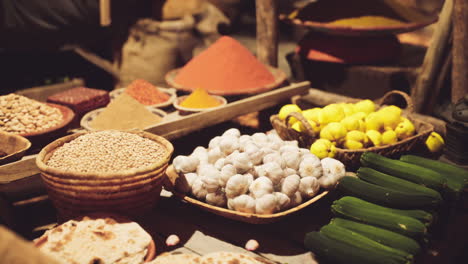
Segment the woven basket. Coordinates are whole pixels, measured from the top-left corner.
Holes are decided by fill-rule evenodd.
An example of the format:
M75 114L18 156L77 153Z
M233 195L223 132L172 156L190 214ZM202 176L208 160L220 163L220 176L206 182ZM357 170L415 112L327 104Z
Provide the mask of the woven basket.
M56 149L85 133L79 133L61 138L51 143L41 150L36 160L37 165L41 172L41 177L46 187L49 197L57 209L59 216L64 219L69 219L81 215L98 212L107 212L130 216L138 214L144 214L152 209L160 197L165 171L173 151L173 147L171 143L162 137L142 131L130 131L133 133L157 142L165 151L161 158L148 167L128 170L124 172L100 173L78 173L63 171L47 166L46 163Z
M388 104L389 99L395 96L401 96L406 102L407 107L403 110L403 115L412 121L415 126L416 131L415 135L400 141L394 144L376 147L371 147L362 149L354 150L345 149L337 147L335 158L339 160L345 164L348 170L352 170L357 169L360 165L360 158L363 153L369 151L377 153L387 157L397 157L405 153L415 150L418 145L422 144L434 129L433 125L413 117L414 109L413 104L409 95L403 92L394 90L387 93L381 98L375 101L379 108ZM284 140L298 140L300 147L309 148L314 141L319 138L305 118L299 113L294 112L289 114L285 120L280 120L277 114L270 117L270 121L273 127L277 132L280 137ZM288 120L293 117L300 121L306 129L304 132L299 132L291 128ZM349 99L346 103L355 103L361 99Z

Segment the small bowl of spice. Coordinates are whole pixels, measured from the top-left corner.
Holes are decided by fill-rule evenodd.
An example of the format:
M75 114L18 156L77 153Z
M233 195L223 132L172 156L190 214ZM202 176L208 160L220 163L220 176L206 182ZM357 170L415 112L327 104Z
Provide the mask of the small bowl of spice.
M169 88L157 87L145 80L141 79L136 79L125 88L121 88L114 90L110 92L110 96L111 100L116 98L123 93L128 94L142 104L146 106L157 108L169 107L173 103L177 96L175 88Z
M183 115L211 110L221 107L227 104L227 100L224 97L216 95L210 95L206 90L198 88L193 91L190 95L180 96L174 101L173 106L178 110L181 115Z

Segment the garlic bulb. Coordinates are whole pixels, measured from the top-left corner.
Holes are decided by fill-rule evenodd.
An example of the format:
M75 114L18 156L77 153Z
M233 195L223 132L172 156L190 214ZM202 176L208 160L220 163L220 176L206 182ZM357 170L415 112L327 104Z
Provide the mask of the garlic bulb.
M224 167L225 163L225 158L221 158L219 159L214 163L214 167L219 170L220 170Z
M221 137L219 144L219 146L222 153L226 156L239 149L238 137L228 135Z
M249 144L248 143L252 142L252 140L250 136L248 135L241 135L239 138L239 143L241 146L245 146Z
M202 177L198 176L193 182L192 187L192 193L196 198L200 200L204 200L208 192L207 191L202 180Z
M201 146L197 146L199 147L196 147L190 156L193 157L197 158L200 162L201 163L208 163L208 150Z
M310 176L308 177L304 177L300 179L299 192L300 192L302 197L306 199L315 196L318 192L320 188L319 180L314 177Z
M252 140L253 141L258 145L262 145L267 143L269 141L267 135L263 133L258 132L256 133L255 133L251 136Z
M256 202L255 210L257 214L271 214L275 212L277 208L277 200L275 195L271 194L267 194L255 200L257 201Z
M263 146L265 147L261 147L261 151L265 154L263 155L267 155L273 153L277 153L279 152L267 146Z
M212 205L221 207L225 207L227 203L227 201L225 193L221 191L216 191L218 192L209 192L206 196L206 201L207 203Z
M284 172L284 176L287 177L287 176L297 174L297 171L291 168L286 168L282 171Z
M226 157L224 163L227 164L233 164L235 159L236 159L237 156L240 152L237 150L236 150L227 156Z
M293 146L297 148L299 148L299 145L297 140L293 140L291 141L284 141L285 146L286 145Z
M263 151L253 144L250 144L245 147L245 152L248 156L253 165L258 165L262 163L264 155Z
M249 173L242 174L244 175L242 176L246 177L249 187L253 182L254 180L254 176L253 175Z
M215 162L221 158L225 157L225 156L219 147L214 147L209 150L207 156L208 154L208 161L210 164L214 164Z
M178 155L180 156L175 157L173 161L173 165L176 172L181 173L187 173L194 172L199 164L199 160L198 159L194 157L188 156Z
M256 176L256 178L261 177L266 177L266 171L264 167L262 166L264 165L260 165L258 166L254 166L253 170L254 170L255 173L252 174Z
M255 198L257 199L267 194L271 194L274 190L272 181L269 178L265 177L260 177L256 179L255 179L249 187L250 194Z
M263 158L263 163L266 164L272 162L277 164L282 168L286 168L286 166L285 162L282 158L280 153L278 152L272 152L274 153L266 154Z
M275 185L279 184L281 180L284 176L283 169L277 163L273 162L269 162L263 165L263 166L266 172L266 177L268 177L273 183Z
M216 174L207 175L204 177L202 177L202 180L204 184L206 190L210 193L215 192L220 188L219 179L219 172Z
M175 189L180 192L184 193L188 193L191 191L193 182L199 176L195 173L184 173L186 174L181 174L177 179L175 185Z
M220 174L219 181L220 186L224 187L229 179L233 176L237 174L237 172L235 168L232 164L227 164L221 169Z
M287 207L290 208L300 205L302 202L303 201L301 193L299 191L297 192L291 197L290 198L290 202Z
M255 199L248 195L244 194L228 200L228 208L229 208L236 211L248 213L255 213L255 209L256 203Z
M320 186L327 189L334 188L339 180L343 177L344 177L346 172L344 164L337 160L332 158L327 157L323 159L322 158L321 162L323 170L323 175L319 179Z
M279 151L281 152L279 153L290 152L299 152L299 148L295 146L291 145L288 145L284 144L287 141L285 141L281 147L280 147Z
M269 133L268 132L267 137L269 141L269 142L280 143L280 144L284 142L283 141L279 136L277 133Z
M310 150L305 148L299 148L299 151L302 155L311 154Z
M232 163L236 169L238 173L244 173L246 172L253 167L253 165L247 153L238 153L234 158Z
M227 198L233 198L240 195L245 194L248 190L249 189L248 180L245 176L240 174L236 174L230 178L229 179L226 184L225 190Z
M311 176L316 178L320 178L321 177L323 172L322 165L322 164L319 158L313 154L309 153L304 155L301 162L299 166L299 175L302 177L307 177Z
M221 136L217 136L213 138L212 138L209 143L208 148L209 150L214 148L219 147L220 139L221 141Z
M297 175L290 175L283 179L281 183L281 192L285 194L289 197L293 196L299 189L300 184L301 182L301 178Z
M235 128L231 128L227 130L222 134L222 137L227 136L233 136L239 138L241 134L239 130L240 129Z
M297 151L286 151L281 154L281 156L286 166L295 170L297 170L299 169L299 165L301 161L301 154Z
M276 192L272 193L276 196L277 204L277 211L282 211L286 209L290 203L290 198L285 194L281 192Z
M198 166L197 170L197 174L200 176L214 175L219 176L219 171L216 169L214 165L210 164L202 164Z

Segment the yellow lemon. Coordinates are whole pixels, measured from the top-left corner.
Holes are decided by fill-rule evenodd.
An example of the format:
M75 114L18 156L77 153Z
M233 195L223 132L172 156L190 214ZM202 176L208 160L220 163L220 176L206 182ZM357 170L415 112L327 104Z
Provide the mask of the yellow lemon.
M364 100L362 100L354 104L354 111L357 112L363 112L368 114L374 112L375 110L375 106L374 102L368 99Z
M378 113L382 118L384 126L384 130L394 130L401 121L401 112L402 112L400 108L392 105L393 106L388 106L383 108L378 111Z
M297 131L298 132L303 132L307 130L305 126L299 121L295 121L291 127L291 128ZM308 120L307 120L312 129L314 133L319 134L320 130L320 128L315 122Z
M293 112L297 112L300 113L303 111L295 104L285 104L280 110L278 114L279 119L281 120L285 120L288 115ZM297 120L296 118L292 117L289 120L289 124L294 124Z
M382 145L382 137L381 133L375 130L368 130L366 133L366 135L370 141L374 146L378 146Z
M340 123L336 122L332 122L325 126L320 132L320 138L326 139L331 141L338 142L342 141L345 137L347 132L344 126Z
M393 105L389 105L391 106L386 106L381 108L380 110L379 108L379 111L386 112L392 112L400 116L401 116L402 110L400 107Z
M318 120L320 124L328 124L334 122L340 122L345 116L345 114L343 110L339 105L335 104L331 104L326 106L322 109L322 110L319 115L319 120Z
M383 133L382 134L382 145L387 145L396 143L398 140L397 136L394 130L388 130Z
M432 132L426 140L425 144L429 150L430 151L434 153L438 152L442 150L445 144L444 140L441 135L435 132Z
M348 149L360 149L364 148L364 144L358 141L352 140L346 140L344 144L344 147Z
M319 123L319 116L322 109L320 108L311 108L313 109L309 109L302 111L302 115L308 120L312 121L316 123Z
M319 158L322 159L327 157L331 157L332 158L335 156L336 152L336 148L332 143L331 141L324 139L318 139L311 145L310 152L315 155Z
M365 120L366 131L370 130L374 130L379 131L379 132L384 130L384 123L383 116L377 112L373 112L368 115Z
M366 113L362 112L359 112L355 113L351 116L354 117L363 121L364 121L367 115Z
M355 113L354 110L354 105L349 103L339 103L341 104L337 104L342 108L346 118L347 117L348 117L354 114Z
M365 126L364 122L360 119L353 115L345 118L340 122L347 130L348 131L358 130L361 131L365 131Z
M398 139L404 139L414 135L415 131L415 127L413 123L408 119L403 117L402 120L403 121L399 123L395 129Z
M352 131L349 131L346 135L345 139L348 140L356 141L362 143L363 145L367 145L368 141L368 137L367 136L364 132L356 130Z

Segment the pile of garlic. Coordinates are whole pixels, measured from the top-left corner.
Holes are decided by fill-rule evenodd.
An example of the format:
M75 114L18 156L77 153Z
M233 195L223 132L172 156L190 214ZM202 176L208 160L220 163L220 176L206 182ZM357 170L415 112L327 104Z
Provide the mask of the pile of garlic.
M249 213L270 214L288 209L296 206L316 195L321 187L327 189L334 187L338 180L345 175L345 167L341 162L332 158L325 158L321 160L307 149L298 147L298 141L284 141L273 131L267 134L263 133L256 133L252 135L241 135L239 130L232 128L210 140L208 148L199 146L188 156L178 156L173 159L173 167L180 176L176 183L176 190L193 196L212 205L223 207L227 207L232 210Z

